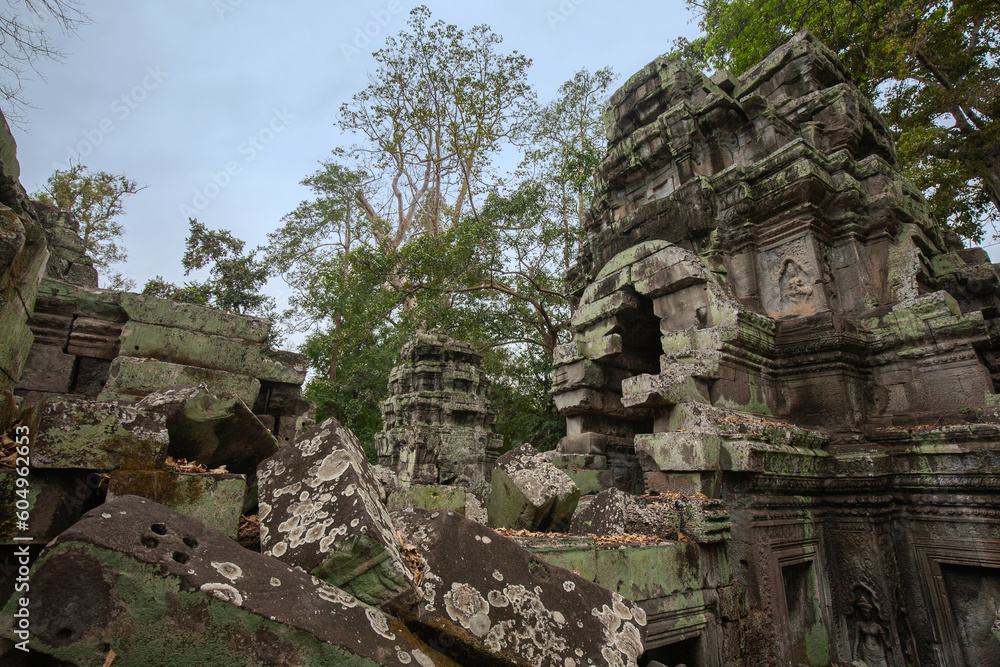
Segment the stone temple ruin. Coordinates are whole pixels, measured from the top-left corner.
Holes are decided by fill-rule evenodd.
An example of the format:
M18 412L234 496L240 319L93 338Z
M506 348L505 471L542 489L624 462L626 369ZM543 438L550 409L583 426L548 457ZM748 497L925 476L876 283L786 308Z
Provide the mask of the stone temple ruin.
M394 368L389 377L389 398L380 405L384 428L376 437L380 465L394 471L403 485L454 485L481 491L502 446L502 439L490 431L497 414L489 402L489 382L480 367L482 356L467 343L439 334L419 334L415 339L404 345L401 354L401 364Z
M555 351L552 394L568 428L556 451L540 453L527 444L501 454L479 356L471 346L435 333L416 337L389 378L376 466L369 465L355 435L332 419L317 425L299 391L306 370L302 356L269 348L267 321L100 288L70 217L28 199L18 181L13 139L0 127L0 434L0 659L6 664L148 665L171 664L309 665L754 666L760 665L975 666L1000 664L1000 405L994 384L1000 369L1000 273L981 249L965 249L931 219L919 192L899 174L887 128L832 53L804 32L741 76L703 74L684 62L656 59L610 99L607 152L582 249L567 279L574 302L573 340ZM29 489L18 485L17 434L30 429ZM30 593L15 593L16 574L30 583Z

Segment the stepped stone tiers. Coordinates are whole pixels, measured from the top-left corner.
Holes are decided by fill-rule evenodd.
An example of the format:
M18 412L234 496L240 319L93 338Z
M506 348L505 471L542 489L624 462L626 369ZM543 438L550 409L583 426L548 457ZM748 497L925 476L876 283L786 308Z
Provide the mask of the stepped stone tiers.
M684 520L705 536L715 535L715 556L747 588L748 601L768 618L775 661L781 665L825 665L840 661L892 666L1000 664L1000 425L995 384L1000 370L1000 273L981 249L966 249L931 218L920 192L900 174L888 128L833 54L804 32L738 77L722 71L708 77L685 62L655 59L611 97L607 120L609 147L581 251L567 278L574 302L573 341L556 349L553 396L568 425L558 453L604 471L609 484L630 492L705 494L717 504L686 505ZM693 597L673 608L649 609L648 655L672 665L681 654L697 665L732 665L724 603Z
M389 379L389 397L380 406L385 430L376 435L379 464L396 472L402 484L459 485L480 492L485 488L488 477L502 445L502 438L490 430L497 416L489 400L490 383L480 367L482 356L467 343L439 334L420 334L402 347L400 364L391 371Z

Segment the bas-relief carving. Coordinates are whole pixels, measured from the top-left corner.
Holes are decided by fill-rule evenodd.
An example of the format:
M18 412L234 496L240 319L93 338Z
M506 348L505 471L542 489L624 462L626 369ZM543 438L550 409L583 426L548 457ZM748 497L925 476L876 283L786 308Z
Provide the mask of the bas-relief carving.
M813 294L812 281L808 273L792 259L786 259L779 277L781 300L796 305L804 304L810 300Z
M888 638L889 634L887 626L883 624L881 612L874 602L872 593L863 586L857 586L855 590L854 613L851 626L853 631L852 654L855 661L862 661L869 667L890 667L889 656L891 652L891 643Z

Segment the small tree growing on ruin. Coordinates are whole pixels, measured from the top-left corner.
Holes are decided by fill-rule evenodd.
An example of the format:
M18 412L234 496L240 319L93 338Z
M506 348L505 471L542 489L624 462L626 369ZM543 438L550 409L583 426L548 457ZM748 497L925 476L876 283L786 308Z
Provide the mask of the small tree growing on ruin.
M56 170L48 179L44 190L34 195L38 200L52 205L71 214L80 225L80 234L87 254L94 262L95 267L104 273L107 287L111 289L130 289L135 286L135 282L110 267L114 264L124 262L127 258L127 253L121 241L125 231L121 218L126 198L146 188L123 174L113 174L103 171L93 172L81 164L75 164L64 170Z

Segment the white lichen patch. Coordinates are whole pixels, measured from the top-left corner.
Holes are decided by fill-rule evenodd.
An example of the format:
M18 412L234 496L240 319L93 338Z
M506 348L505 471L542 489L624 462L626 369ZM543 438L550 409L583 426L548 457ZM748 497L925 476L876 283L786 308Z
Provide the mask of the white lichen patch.
M386 639L392 641L396 638L395 634L390 631L387 617L376 608L365 608L365 612L371 627L375 632Z
M415 661L422 667L434 667L434 661L428 656L419 649L415 649L410 652Z
M443 597L447 613L452 620L460 623L464 628L469 629L471 617L479 613L488 614L489 605L476 588L466 583L453 582L450 590Z
M270 579L270 585L274 587L279 587L281 584L280 578L272 577Z
M397 658L401 664L409 664L412 662L412 658L410 654L401 650L397 650Z
M209 564L222 576L234 582L243 576L242 569L234 563L230 562L221 562L213 561Z
M501 583L504 579L503 574L497 570L495 569L492 574L493 578Z
M563 583L563 589L568 592L572 592L576 587L576 583L570 580L568 580Z
M297 482L275 490L272 495L273 498L277 498L283 495L294 495L299 493L302 485L301 482Z
M354 596L340 589L325 582L320 581L317 585L317 592L320 597L326 601L339 604L344 608L352 608L357 606L358 602Z
M233 604L237 606L241 606L243 602L242 596L238 590L229 584L219 583L205 583L200 586L200 590L209 594L220 600Z
M505 620L494 623L483 640L489 650L496 653L501 651L515 653L520 657L540 667L564 667L564 658L570 647L568 638L560 633L561 626L557 622L558 617L565 620L561 612L547 609L537 592L516 584L507 584L501 593L508 602L510 609L504 612ZM500 591L491 591L487 594L491 601L496 600Z

